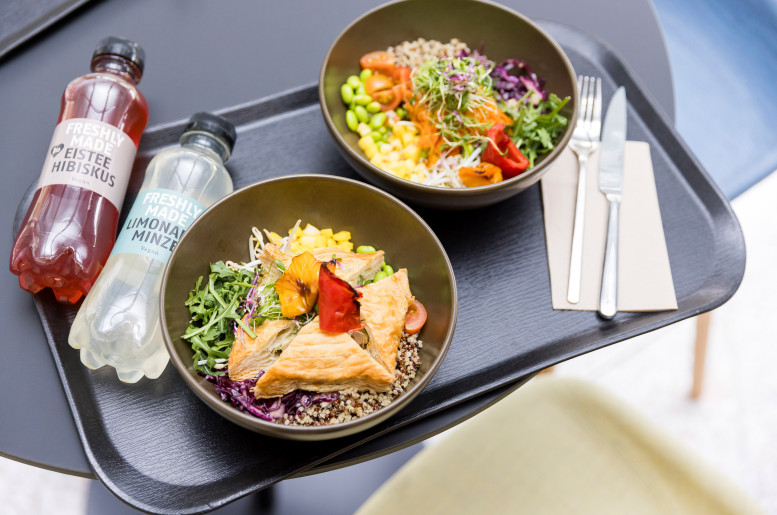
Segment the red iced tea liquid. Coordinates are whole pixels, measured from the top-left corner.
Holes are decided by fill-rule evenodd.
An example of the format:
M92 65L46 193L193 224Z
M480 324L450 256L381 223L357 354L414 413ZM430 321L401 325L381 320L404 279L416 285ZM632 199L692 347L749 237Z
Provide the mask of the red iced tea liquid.
M88 292L108 258L116 238L119 210L110 200L92 190L68 184L53 184L41 187L36 191L13 246L10 263L10 271L19 276L20 287L33 293L47 287L52 289L57 300L74 303ZM73 80L64 91L58 124L64 120L78 118L101 121L116 127L130 137L136 149L148 118L147 102L136 87L142 75L142 56L140 63L119 55L100 54L93 57L91 68L93 72Z

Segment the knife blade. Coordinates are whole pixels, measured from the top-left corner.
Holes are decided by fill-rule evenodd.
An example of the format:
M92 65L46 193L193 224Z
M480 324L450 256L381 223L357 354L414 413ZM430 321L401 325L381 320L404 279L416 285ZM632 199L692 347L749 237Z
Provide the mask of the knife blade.
M599 314L606 319L612 318L617 313L617 281L619 214L623 181L623 168L627 121L627 106L625 89L621 86L617 90L609 104L603 124L599 165L599 189L606 196L609 206L608 224L599 307Z

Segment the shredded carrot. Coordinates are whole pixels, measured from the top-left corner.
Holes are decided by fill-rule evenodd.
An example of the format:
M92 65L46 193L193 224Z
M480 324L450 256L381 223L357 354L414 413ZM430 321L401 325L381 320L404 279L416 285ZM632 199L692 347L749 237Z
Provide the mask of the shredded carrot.
M431 115L425 106L407 101L404 106L409 114L411 120L419 127L419 139L417 144L420 148L428 150L427 165L431 166L437 161L443 151L442 147L444 142L437 127L434 123ZM481 129L473 129L469 131L472 135L484 135L488 128L498 123L512 125L513 121L509 116L499 109L494 99L488 99L485 105L469 113L479 122L485 126ZM451 151L453 156L461 150L456 148Z
M489 127L501 123L507 125L512 125L514 120L498 108L496 101L492 98L487 98L485 105L481 108L477 109L472 112L473 117L480 123L485 123Z

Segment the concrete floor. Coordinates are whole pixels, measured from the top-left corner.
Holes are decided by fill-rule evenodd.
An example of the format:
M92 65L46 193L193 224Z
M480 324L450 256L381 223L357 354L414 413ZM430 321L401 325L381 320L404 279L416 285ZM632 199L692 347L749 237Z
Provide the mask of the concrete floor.
M777 262L777 209L777 171L733 201L733 206L743 228L747 246L747 265L743 283L733 299L713 313L704 390L701 399L695 402L689 399L695 325L692 319L558 365L555 373L586 378L610 390L634 406L730 478L759 502L767 512L777 514L777 406L777 375L772 371L777 359L777 325L772 318L777 279L773 264ZM0 458L0 498L4 499L2 513L29 515L55 513L62 515L81 515L85 513L89 480L67 476Z

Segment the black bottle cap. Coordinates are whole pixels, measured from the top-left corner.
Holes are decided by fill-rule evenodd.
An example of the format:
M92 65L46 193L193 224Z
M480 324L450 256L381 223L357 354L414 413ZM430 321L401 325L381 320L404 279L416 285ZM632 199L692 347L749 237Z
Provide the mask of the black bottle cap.
M184 133L192 131L202 131L209 132L223 139L227 144L231 153L237 138L236 130L233 124L224 118L220 116L205 112L198 112L191 116L189 122L184 130Z
M96 47L92 57L93 59L98 56L108 54L122 56L134 62L142 72L144 68L145 53L140 45L130 40L122 38L110 36L101 40Z

